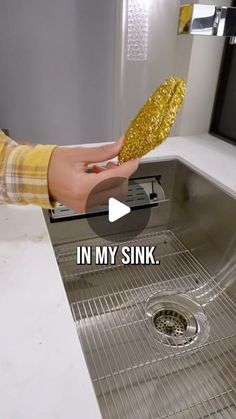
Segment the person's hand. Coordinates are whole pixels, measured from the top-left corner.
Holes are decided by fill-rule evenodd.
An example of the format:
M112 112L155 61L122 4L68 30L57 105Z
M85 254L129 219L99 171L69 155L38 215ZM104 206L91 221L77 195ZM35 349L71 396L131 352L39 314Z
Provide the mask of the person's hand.
M49 192L52 200L59 202L78 212L85 212L88 197L91 191L95 189L93 196L90 195L89 206L94 206L106 203L109 196L116 197L124 196L127 191L127 180L136 170L139 163L139 159L131 160L119 166L112 162L108 162L105 167L102 168L92 163L105 162L117 156L122 145L123 137L121 137L116 143L95 147L71 147L73 148L58 147L53 151L49 166L48 177ZM88 173L88 165L93 165L92 170Z

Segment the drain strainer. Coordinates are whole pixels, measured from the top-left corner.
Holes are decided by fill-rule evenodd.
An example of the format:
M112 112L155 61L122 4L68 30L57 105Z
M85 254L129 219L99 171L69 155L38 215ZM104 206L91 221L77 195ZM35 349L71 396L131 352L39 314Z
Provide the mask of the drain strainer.
M180 313L173 310L160 310L160 311L156 313L153 319L154 324L157 330L161 333L163 333L171 336L178 337L183 336L187 328L187 322L184 316L185 315L180 314Z
M149 329L153 337L161 343L171 346L186 346L195 342L199 343L206 340L209 335L209 327L206 316L200 304L191 298L189 295L185 294L176 293L172 291L167 291L155 294L146 302L146 314L149 320Z

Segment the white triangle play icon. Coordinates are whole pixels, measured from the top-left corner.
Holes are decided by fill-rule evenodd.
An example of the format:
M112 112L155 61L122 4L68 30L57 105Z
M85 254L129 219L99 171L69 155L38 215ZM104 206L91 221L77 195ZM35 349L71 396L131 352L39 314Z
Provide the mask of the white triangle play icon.
M121 202L113 198L110 198L109 201L109 218L108 216L109 222L114 222L128 214L131 210L130 207L129 207Z

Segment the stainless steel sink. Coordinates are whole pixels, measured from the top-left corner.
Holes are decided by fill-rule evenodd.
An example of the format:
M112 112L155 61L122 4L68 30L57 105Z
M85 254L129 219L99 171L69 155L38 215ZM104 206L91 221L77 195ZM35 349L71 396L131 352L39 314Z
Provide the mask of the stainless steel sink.
M45 216L71 309L103 418L115 419L200 418L236 418L236 267L232 262L236 256L236 199L213 182L179 160L143 163L135 177L158 177L165 193L158 205L151 208L151 217L146 230L134 240L129 241L129 231L122 232L126 244L156 245L156 256L160 261L160 266L123 266L119 258L116 266L97 267L93 266L81 267L76 265L76 246L84 244L96 245L107 244L106 239L97 238L89 227L86 217L51 223L49 212L45 211ZM99 223L103 223L104 215L95 215ZM140 218L143 210L139 208Z

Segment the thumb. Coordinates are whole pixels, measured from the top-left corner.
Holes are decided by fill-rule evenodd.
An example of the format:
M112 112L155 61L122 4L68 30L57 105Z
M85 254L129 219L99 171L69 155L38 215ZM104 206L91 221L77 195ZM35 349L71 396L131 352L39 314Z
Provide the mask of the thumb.
M103 162L111 159L117 156L120 150L123 143L124 137L120 137L117 141L111 144L106 144L101 146L95 147L82 147L79 149L80 155L80 160L84 162L89 163Z

